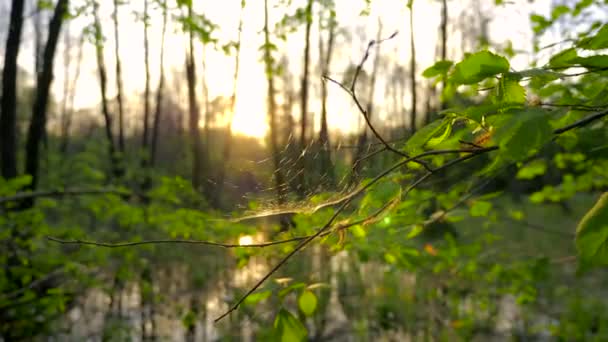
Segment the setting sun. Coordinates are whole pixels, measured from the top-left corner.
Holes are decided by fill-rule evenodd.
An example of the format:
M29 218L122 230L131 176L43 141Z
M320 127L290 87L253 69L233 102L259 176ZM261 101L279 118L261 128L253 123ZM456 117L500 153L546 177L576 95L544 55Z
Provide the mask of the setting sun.
M237 99L232 128L233 133L262 139L266 134L268 130L268 125L264 111L263 99L262 102L263 96L254 96L253 94L243 93L244 95ZM247 83L252 82L249 80L243 80Z

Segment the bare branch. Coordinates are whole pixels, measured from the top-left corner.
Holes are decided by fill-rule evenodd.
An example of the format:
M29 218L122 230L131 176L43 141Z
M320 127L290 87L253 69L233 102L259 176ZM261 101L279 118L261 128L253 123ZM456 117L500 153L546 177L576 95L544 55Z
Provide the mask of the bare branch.
M582 127L602 118L607 115L608 115L608 110L603 110L605 111L598 112L581 119L571 124L554 130L553 133L556 134L561 134L570 130Z
M325 225L314 234L303 240L289 253L284 257L251 288L227 311L214 320L216 323L237 309L244 301L247 297L253 293L269 278L288 261L294 255L301 250L316 238L325 233L331 226L333 222L356 196L372 186L377 182L400 167L410 162L414 161L416 157L409 157L395 164L391 167L379 174L368 183L358 189L353 196L344 201L340 207L335 212ZM403 195L407 195L409 192L436 172L437 172L456 164L467 160L483 153L492 151L499 148L494 146L482 149L469 150L469 155L463 156L448 162L438 168L430 170L410 185Z

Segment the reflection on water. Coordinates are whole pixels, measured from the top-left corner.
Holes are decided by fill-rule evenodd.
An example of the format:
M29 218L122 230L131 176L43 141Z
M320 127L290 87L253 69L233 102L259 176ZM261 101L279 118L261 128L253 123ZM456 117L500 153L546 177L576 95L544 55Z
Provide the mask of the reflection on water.
M258 341L263 331L272 327L273 317L280 305L274 296L254 308L244 307L216 325L212 320L226 311L235 300L267 272L271 264L265 256L253 256L243 268L229 267L226 255L211 255L191 263L159 264L152 268L149 289L142 285L142 279L132 280L117 288L94 288L81 295L62 320L61 329L54 337L61 341L99 341L103 340L160 341L212 341L223 340ZM332 254L320 246L314 246L292 260L278 276L311 283L328 284L313 290L319 299L317 314L311 318L305 319L311 339L319 341L352 341L379 340L390 341L439 340L446 336L440 334L441 328L455 323L449 321L440 300L431 301L420 296L421 289L429 284L420 283L413 273L390 271L387 265L361 262L344 251ZM481 310L475 314L494 321L494 328L484 336L493 340L509 340L522 321L520 309L511 295L499 299L494 314ZM463 297L456 306L461 313L479 311L479 306L471 298ZM284 303L293 313L297 312L297 300L288 296ZM216 269L205 273L204 279L198 278L196 269L217 265ZM547 320L539 316L537 321Z

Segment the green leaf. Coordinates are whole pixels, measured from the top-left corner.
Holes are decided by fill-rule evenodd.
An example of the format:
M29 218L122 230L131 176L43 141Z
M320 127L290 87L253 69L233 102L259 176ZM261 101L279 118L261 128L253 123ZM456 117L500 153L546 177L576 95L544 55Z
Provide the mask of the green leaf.
M549 121L549 112L541 108L533 107L511 113L497 128L493 138L500 146L500 155L508 160L515 161L520 161L532 154L536 153L552 136L552 130Z
M414 238L419 235L424 231L424 225L420 224L417 224L412 228L406 237L407 239L411 239Z
M570 8L564 5L557 5L559 6L555 6L552 11L551 16L552 21L554 21L564 15L570 12Z
M315 312L317 305L317 299L315 295L310 291L307 290L303 291L298 300L298 304L300 309L306 316L310 316Z
M608 67L608 55L594 55L596 56L583 57L579 57L572 60L572 62L584 67L593 69L594 68L604 68Z
M483 201L475 201L471 207L470 210L470 215L473 217L483 217L487 216L489 212L492 208L492 204L491 202Z
M262 301L266 299L271 296L271 291L269 290L264 290L266 291L262 291L254 293L250 295L244 300L244 304L253 306Z
M520 85L518 81L507 77L502 77L499 83L498 88L497 95L496 99L498 103L525 104L526 102L526 91L524 87Z
M482 51L468 55L464 60L455 65L454 71L450 78L451 81L457 84L475 84L489 77L502 73L508 72L510 65L506 58L492 53L488 51Z
M581 220L576 229L576 237L575 241L577 250L582 262L587 264L596 265L608 265L608 192L604 192L600 197L596 203Z
M428 140L426 144L426 146L430 147L434 147L438 145L442 142L449 137L452 131L453 123L456 121L454 119L450 120L444 120L447 121L447 124L444 131L441 135L434 137Z
M595 50L604 49L608 48L608 24L604 24L600 29L595 36L584 39L577 45L581 48L588 50Z
M404 147L405 151L410 152L417 152L435 136L441 132L445 130L452 120L436 120L425 126L419 130L413 135L409 138Z
M307 337L307 330L305 326L295 317L288 311L283 308L281 308L276 317L274 322L274 326L277 339L283 342L292 342L305 341Z
M540 34L549 27L552 23L552 21L547 20L544 16L536 14L531 14L530 19L532 23L532 27L535 34Z
M288 286L280 291L279 291L278 295L280 298L284 298L287 295L293 291L298 289L303 288L307 285L306 284L302 282L298 282Z
M556 68L557 67L563 67L572 65L574 60L578 58L577 52L575 48L569 48L558 53L551 57L549 61L549 66Z
M424 77L429 78L445 74L448 72L453 64L453 62L448 60L443 60L437 62L432 66L424 70L422 74Z
M518 171L516 178L519 179L529 180L541 175L545 174L547 167L545 160L541 159L537 159L526 165L520 169Z

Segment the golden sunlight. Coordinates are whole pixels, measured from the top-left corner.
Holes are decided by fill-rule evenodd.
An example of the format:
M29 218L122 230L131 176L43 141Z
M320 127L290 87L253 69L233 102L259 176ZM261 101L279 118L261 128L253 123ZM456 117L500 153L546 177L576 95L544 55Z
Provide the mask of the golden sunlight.
M260 139L263 139L267 133L269 128L264 111L259 109L264 108L263 102L259 103L260 101L250 94L245 95L238 98L235 110L232 127L233 133L252 137Z
M253 245L253 237L249 235L244 235L240 237L239 236L238 244L241 246Z

